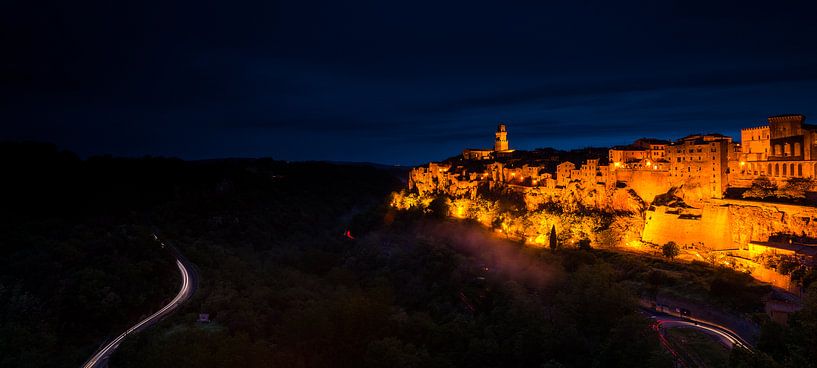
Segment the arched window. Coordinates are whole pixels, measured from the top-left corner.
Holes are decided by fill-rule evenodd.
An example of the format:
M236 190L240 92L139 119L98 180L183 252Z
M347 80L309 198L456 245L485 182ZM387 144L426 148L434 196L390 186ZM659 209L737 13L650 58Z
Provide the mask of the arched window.
M788 175L787 169L787 165L785 163L783 164L782 165L782 176L784 177Z
M801 145L799 142L795 142L797 143L794 143L794 151L793 156L800 156L801 154Z
M797 169L797 176L802 177L803 175L803 169L802 164L798 164Z
M795 172L794 165L792 162L790 165L789 163L789 175L791 176L795 176Z
M774 176L776 177L780 175L779 166L780 165L776 163L774 166Z
M766 174L770 176L772 175L772 166L769 162L769 164L767 164L767 167Z

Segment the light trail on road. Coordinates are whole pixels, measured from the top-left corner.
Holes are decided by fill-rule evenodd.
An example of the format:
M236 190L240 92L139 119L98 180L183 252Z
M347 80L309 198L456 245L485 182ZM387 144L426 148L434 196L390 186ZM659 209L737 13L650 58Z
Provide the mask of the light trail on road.
M144 319L121 334L106 345L95 354L87 363L83 365L83 368L96 368L100 367L119 345L125 337L144 326L148 323L157 320L172 309L176 307L184 298L188 297L191 291L190 272L178 258L176 264L180 271L182 278L182 284L179 293L165 306L150 316Z
M668 328L680 327L681 328L690 328L702 330L706 333L713 334L720 338L723 341L727 342L730 348L736 345L740 347L748 349L742 342L727 332L708 326L697 323L679 320L664 320L660 319L656 322L661 326Z

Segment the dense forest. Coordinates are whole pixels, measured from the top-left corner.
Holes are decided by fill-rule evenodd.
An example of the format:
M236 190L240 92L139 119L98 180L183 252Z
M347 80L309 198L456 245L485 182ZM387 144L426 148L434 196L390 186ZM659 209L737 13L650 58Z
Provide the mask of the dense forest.
M388 193L403 187L396 172L360 165L279 162L268 159L196 161L155 158L129 159L98 157L83 160L49 145L5 144L0 149L6 179L0 185L3 204L0 232L0 367L77 367L104 341L173 297L180 281L170 254L151 237L155 232L199 267L200 286L195 296L178 312L147 331L128 338L113 357L110 367L671 367L673 362L660 345L650 320L637 311L638 297L646 293L683 284L671 271L656 271L656 267L681 267L593 249L533 249L493 236L473 224L446 219L443 206L429 211L397 211L387 206ZM817 323L817 293L810 293L805 308L788 327L767 323L758 341L762 353L733 352L732 366L814 366ZM727 270L707 270L698 266L700 292L736 309L757 310L759 289L751 281ZM198 313L210 314L211 323L196 323Z

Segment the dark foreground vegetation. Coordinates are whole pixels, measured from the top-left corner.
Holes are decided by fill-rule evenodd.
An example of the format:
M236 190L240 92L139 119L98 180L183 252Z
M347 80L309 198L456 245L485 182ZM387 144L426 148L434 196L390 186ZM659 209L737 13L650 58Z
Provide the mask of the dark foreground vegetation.
M180 249L199 269L202 281L196 296L176 314L149 330L129 338L113 357L110 367L672 367L646 317L636 311L639 295L691 284L681 266L585 249L528 249L494 237L473 225L435 218L435 214L391 211L384 203L388 193L402 185L392 173L370 167L250 160L195 162L153 158L133 159L97 158L82 160L47 146L7 145L0 147L8 179L3 181L0 275L0 367L78 367L106 337L114 335L173 296L180 281L170 255L151 238L154 232ZM774 366L773 359L787 366L813 366L817 303L811 302L790 328L770 324L760 339L767 354L732 353L734 366ZM746 300L756 303L755 287L737 276L700 271L693 294L715 293L738 311ZM211 323L196 323L198 313L209 313Z

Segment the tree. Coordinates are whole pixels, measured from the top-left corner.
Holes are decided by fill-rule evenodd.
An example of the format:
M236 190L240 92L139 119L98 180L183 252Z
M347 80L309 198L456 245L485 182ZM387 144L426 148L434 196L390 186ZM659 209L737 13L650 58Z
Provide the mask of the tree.
M817 350L813 349L817 342L817 285L812 284L808 289L802 303L803 307L801 310L791 315L788 322L789 328L788 347L787 365L793 367L817 367Z
M579 241L577 244L578 249L585 250L592 250L591 242L589 239L585 238L584 238L580 240Z
M736 347L732 349L729 358L729 367L736 368L776 368L781 367L771 357L764 353L759 351L750 351L744 348Z
M742 195L743 198L754 198L761 199L774 196L777 190L777 186L773 183L766 177L760 177L752 181L752 186L746 191Z
M447 198L440 196L433 199L429 204L428 209L431 213L434 216L441 219L447 217L449 214L449 204Z
M810 178L790 178L782 187L775 192L775 195L780 198L798 199L802 199L806 197L806 192L811 190L814 186L814 180Z
M557 249L558 245L558 239L556 234L555 225L552 225L552 226L549 237L549 245L551 250L554 251Z
M658 332L651 329L649 319L639 314L630 314L619 319L607 335L606 340L602 345L596 360L596 366L613 367L673 367L673 360L663 349L659 342Z
M675 242L671 241L662 246L662 254L666 257L670 259L672 259L679 255L680 251L678 246Z

